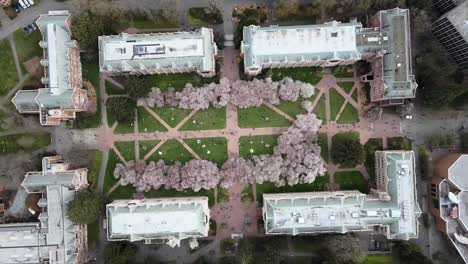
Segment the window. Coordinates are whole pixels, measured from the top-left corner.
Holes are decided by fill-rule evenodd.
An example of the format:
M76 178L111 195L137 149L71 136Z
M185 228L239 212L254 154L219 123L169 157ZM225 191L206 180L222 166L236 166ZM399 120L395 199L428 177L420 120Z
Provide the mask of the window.
M338 37L338 32L332 32L331 35L331 37Z

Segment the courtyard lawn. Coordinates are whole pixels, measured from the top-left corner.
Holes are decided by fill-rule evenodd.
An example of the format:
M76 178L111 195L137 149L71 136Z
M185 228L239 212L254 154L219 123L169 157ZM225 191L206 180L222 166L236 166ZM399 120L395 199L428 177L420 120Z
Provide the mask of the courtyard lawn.
M400 263L391 255L383 255L379 254L377 255L367 255L365 259L364 260L363 264L395 264Z
M354 77L354 70L353 65L350 65L346 66L342 66L334 67L333 70L333 75L337 78L350 78Z
M326 133L318 133L318 143L321 148L321 156L327 163L329 159L328 156L329 149L328 142L328 138Z
M146 133L159 131L163 132L168 130L147 111L142 107L138 107L138 129L139 133ZM111 123L108 124L111 125Z
M144 78L148 78L152 85L159 88L163 91L167 90L168 87L173 87L177 90L182 90L187 83L191 83L194 87L198 87L203 85L203 80L198 74L194 73L178 73L176 74L165 74L145 75Z
M184 139L184 140L202 159L209 160L216 163L220 167L227 159L227 142L226 138L220 137L214 138L204 138L196 139L198 138Z
M16 46L18 57L20 63L22 68L24 69L23 63L28 60L32 58L38 56L36 57L42 58L43 51L39 44L42 39L41 32L37 30L31 33L25 33L22 28L17 30L13 34L14 41Z
M239 138L239 156L246 159L250 158L253 156L265 154L273 154L273 149L277 144L277 139L279 135L262 135L260 136L244 136Z
M305 68L291 68L273 69L269 69L268 72L271 73L271 77L273 81L278 81L283 79L287 77L304 82L306 82L314 85L318 83L321 79L323 75L323 69L320 67L307 67Z
M347 104L343 110L338 120L337 121L338 124L350 124L359 122L359 117L358 110L352 105L348 103Z
M171 128L175 127L192 111L169 106L163 106L165 107L157 108L153 108L153 111L159 115Z
M207 130L224 129L226 126L226 107L220 108L215 108L211 107L204 110L200 110L187 121L179 130L182 131L203 130Z
M133 141L120 141L114 143L115 146L124 158L126 161L135 160L135 142Z
M133 198L133 194L136 193L136 189L131 185L128 185L124 186L119 186L109 194L109 198L112 200L121 199L131 199Z
M91 162L89 166L88 175L88 182L92 189L97 189L97 182L101 165L102 159L102 152L97 150L95 150L90 153L91 158Z
M348 94L350 93L354 85L354 82L339 82L337 83L339 87L340 87Z
M109 95L119 95L126 94L126 90L115 86L115 85L108 81L105 82L106 93Z
M0 75L0 95L5 95L17 84L19 79L17 73L11 48L7 40L0 40L0 70L1 68Z
M326 191L329 180L328 173L323 176L317 176L313 183L305 184L297 184L293 186L288 186L290 185L280 187L276 187L273 183L267 182L262 183L264 184L256 184L256 192L257 200L260 204L263 200L263 193L283 193L306 192L311 192Z
M317 118L321 119L323 125L327 124L326 113L326 100L325 95L322 95L316 105L313 110L313 113L316 114Z
M214 189L207 190L203 189L202 189L197 192L194 191L190 189L188 189L184 191L179 191L172 189L166 189L162 187L156 190L152 190L144 193L144 197L147 198L151 198L172 197L181 197L204 196L208 197L208 202L210 207L214 205L215 204L214 193Z
M342 106L345 101L345 97L344 99L335 89L331 89L329 90L330 102L330 118L331 120L335 120L336 117L340 110Z
M358 103L358 89L355 89L352 94L351 96L353 100L357 103Z
M238 108L238 123L239 127L244 128L250 128L273 127L287 127L291 125L291 122L286 119L275 112L266 106L262 104L260 107Z
M187 151L182 144L175 139L172 139L167 141L155 152L147 159L155 161L159 160L163 160L172 165L175 161L179 161L184 163L192 159L194 159L190 152Z
M5 155L22 151L23 152L30 152L35 151L47 146L51 144L51 137L49 133L44 132L42 133L29 133L9 135L0 136L0 155Z
M161 140L149 140L147 141L139 141L139 149L140 159L143 159L147 153L148 154L160 141Z
M336 172L334 175L335 183L339 184L341 190L357 190L363 193L368 193L369 187L368 189L368 184L367 182L359 171L344 171L340 172Z
M306 113L306 112L302 106L301 107L302 102L307 100L312 101L313 101L313 98L306 99L298 98L299 99L295 102L290 102L282 101L280 104L276 105L275 106L282 111L291 117L295 119L297 115Z
M111 189L114 184L118 182L118 180L114 178L113 173L117 163L121 163L121 161L113 150L109 150L109 157L106 170L103 186L103 193L106 194Z
M92 223L87 225L87 235L88 245L92 247L96 246L95 245L99 240L99 230L98 221L96 221Z

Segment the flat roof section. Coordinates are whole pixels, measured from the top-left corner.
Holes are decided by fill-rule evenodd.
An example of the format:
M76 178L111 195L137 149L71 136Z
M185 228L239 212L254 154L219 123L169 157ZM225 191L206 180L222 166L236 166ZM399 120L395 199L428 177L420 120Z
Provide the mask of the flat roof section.
M397 82L404 81L408 81L408 48L407 50L408 43L408 39L406 33L407 32L405 20L405 16L398 15L391 18L392 28L392 51L394 74L394 80ZM400 87L397 85L395 85L395 89L406 89L406 87Z
M446 16L452 24L462 36L465 40L467 43L468 41L468 1L464 1L464 2L460 4L455 8L449 11L446 15Z

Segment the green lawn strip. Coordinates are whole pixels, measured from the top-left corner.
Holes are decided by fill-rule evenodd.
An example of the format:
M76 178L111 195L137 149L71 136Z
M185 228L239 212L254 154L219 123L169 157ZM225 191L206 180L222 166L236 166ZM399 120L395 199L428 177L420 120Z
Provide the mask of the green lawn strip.
M329 150L327 133L318 133L318 143L321 148L321 156L327 163L328 161L328 152Z
M174 107L168 106L163 106L165 107L157 108L153 108L152 110L156 113L172 128L177 126L183 119L185 117L192 111L190 110L186 110Z
M184 140L202 159L209 160L216 163L220 167L227 159L227 142L226 138L220 137L215 138L202 138L196 139L198 138L184 139Z
M329 177L327 173L323 176L318 176L313 183L305 184L297 184L293 186L288 186L276 187L273 183L265 182L261 184L256 184L256 190L257 200L260 204L263 200L263 193L283 193L306 192L311 192L324 191L327 189L327 185L329 181Z
M106 194L111 189L114 184L118 182L118 179L114 179L113 172L115 168L117 163L121 163L121 162L116 153L112 150L110 150L109 153L109 157L105 175L103 186L103 193Z
M28 152L38 150L51 144L51 137L49 133L43 132L45 133L26 133L22 134L8 135L0 136L0 155L4 155L14 153L21 151Z
M135 160L135 142L133 141L120 141L114 143L115 146L119 151L126 161Z
M290 102L282 101L280 104L276 105L275 106L282 111L291 117L295 119L297 115L306 113L306 112L302 106L301 107L302 102L307 100L311 101L314 99L308 99L298 98L298 100L294 102Z
M161 140L149 140L147 141L139 141L139 149L140 159L143 159L145 155L151 151L160 141Z
M331 89L329 90L330 102L330 118L331 120L335 120L336 117L340 110L342 106L345 101L345 97L344 99L335 89Z
M0 75L0 95L6 95L11 89L15 87L19 80L16 69L14 59L11 48L7 40L0 40L0 70L1 68Z
M347 66L341 67L334 67L333 70L333 75L337 78L350 78L354 77L354 72L352 64Z
M224 129L226 126L226 111L225 107L221 108L215 108L211 107L204 110L200 110L187 121L180 129L180 131L206 130Z
M229 190L224 188L218 187L217 190L217 201L218 203L225 202L229 202Z
M351 96L353 100L357 103L358 101L358 89L355 89L352 94Z
M382 139L380 138L372 138L368 140L364 146L365 152L366 150L366 156L365 165L368 175L369 173L370 178L370 182L373 186L375 182L375 151L379 150L383 150L383 146Z
M98 128L101 124L100 102L99 83L99 64L96 58L91 60L85 59L83 55L81 60L82 68L83 80L88 81L92 84L95 90L96 96L96 113L79 112L76 114L76 118L73 122L73 127L78 129L91 128ZM113 124L108 124L111 126Z
M109 95L117 95L126 94L126 90L115 86L114 84L108 81L105 82L106 93Z
M155 132L157 131L164 132L168 130L158 121L145 109L142 107L138 107L138 127L139 133L144 133ZM109 125L111 125L110 122Z
M97 189L97 182L101 165L102 157L102 152L97 150L94 150L90 155L92 156L91 160L91 164L89 165L88 172L88 182L93 189Z
M339 184L341 190L357 190L363 193L368 193L368 184L362 175L359 171L345 171L341 172L336 172L334 175L335 183Z
M259 136L246 136L240 137L239 142L239 156L243 158L250 158L255 155L269 154L273 154L273 149L277 144L277 139L279 135L263 135Z
M411 150L412 148L412 144L410 140L408 138L404 137L391 137L393 138L388 138L387 141L388 149L391 150Z
M92 247L99 241L99 230L98 221L96 221L92 223L87 225L87 235L88 245Z
M249 202L253 201L254 198L252 184L247 184L244 188L241 193L241 201L244 202Z
M204 20L191 16L193 15L188 14L187 16L188 18L189 24L195 26L201 26L208 25L209 23L205 21L202 21Z
M192 159L194 159L190 152L187 151L181 143L174 139L172 139L167 141L154 153L147 159L156 161L161 159L165 161L169 164L173 164L176 160L184 163Z
M109 196L109 197L111 200L120 199L131 199L133 198L133 194L137 191L136 190L132 185L128 185L124 186L118 186Z
M349 103L348 103L343 110L338 120L337 121L338 124L350 124L359 122L359 116L358 111L354 106Z
M365 259L364 260L363 264L395 264L400 263L391 255L384 255L378 254L376 255L367 255Z
M142 17L136 17L132 19L131 26L136 28L143 29L177 29L179 24L175 23L174 23L162 18L163 17L158 17L155 21L147 19L148 18Z
M202 189L197 192L193 191L194 190L188 189L183 191L179 191L172 189L166 189L162 187L156 190L152 190L144 193L144 197L147 198L151 198L172 197L185 197L200 196L204 196L208 197L208 202L210 207L214 205L215 201L214 196L214 189L213 189L208 190Z
M326 100L324 94L319 100L313 110L313 113L315 113L317 117L318 118L322 120L322 124L324 125L327 124L326 115Z
M34 76L30 76L29 78L22 83L22 87L31 87L37 89L43 87L43 85L40 80L36 77Z
M144 78L148 78L152 85L159 88L163 91L167 90L168 87L173 87L177 90L182 90L187 83L191 83L194 87L198 87L203 85L203 80L198 74L194 73L178 73L176 74L165 74L145 75Z
M28 60L32 58L38 56L36 57L42 58L43 49L38 45L42 38L41 34L39 30L29 33L24 32L23 29L17 29L13 34L14 41L16 46L18 57L22 67L24 69L23 63Z
M304 82L306 82L314 85L318 83L321 79L323 75L323 69L320 67L309 67L305 68L291 68L275 69L271 69L267 71L271 74L272 81L278 81L283 79L287 77Z
M266 106L262 104L260 107L240 108L238 110L238 123L239 127L244 128L249 128L272 127L287 127L291 125L291 122L286 119L275 112Z
M354 85L354 82L339 82L337 83L339 87L340 87L348 94L350 93Z

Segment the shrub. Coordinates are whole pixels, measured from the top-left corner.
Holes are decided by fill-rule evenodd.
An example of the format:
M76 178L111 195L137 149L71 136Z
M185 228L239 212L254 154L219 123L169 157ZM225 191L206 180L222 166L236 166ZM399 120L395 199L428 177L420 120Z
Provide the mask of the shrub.
M108 114L114 117L116 121L117 121L121 123L130 122L134 120L135 111L134 113L134 111L136 106L135 102L131 99L126 97L117 97L115 98L109 98L107 101L107 108L109 113Z
M421 178L423 179L430 178L431 175L429 158L425 145L421 145L419 146L420 162L420 168Z
M359 164L363 162L365 158L365 152L363 147L359 141L359 137L357 133L349 132L336 134L332 139L332 144L331 153L332 159L334 163L339 164L345 167L354 167Z
M97 192L90 188L88 188L77 193L73 201L70 203L68 211L68 216L73 223L78 224L91 224L97 220L101 210L103 206L103 200L101 195Z

